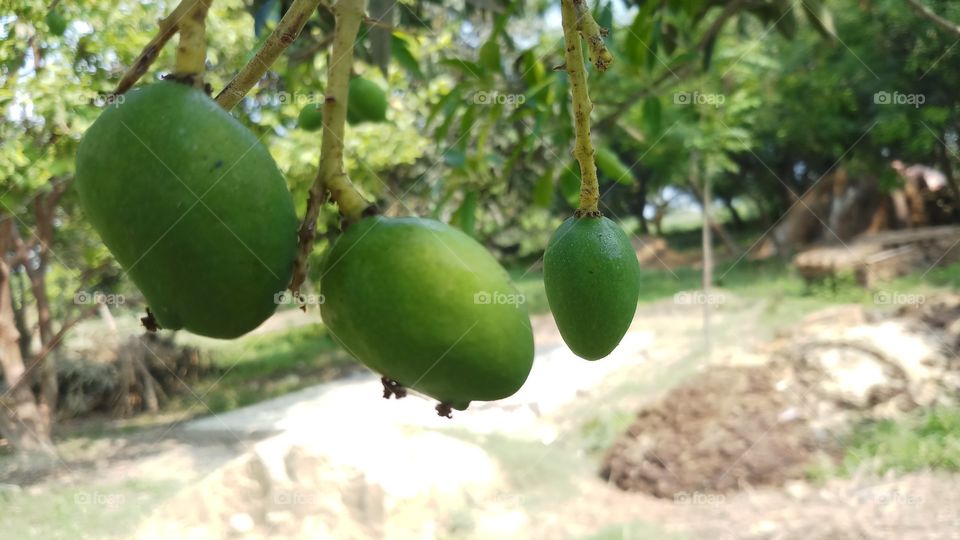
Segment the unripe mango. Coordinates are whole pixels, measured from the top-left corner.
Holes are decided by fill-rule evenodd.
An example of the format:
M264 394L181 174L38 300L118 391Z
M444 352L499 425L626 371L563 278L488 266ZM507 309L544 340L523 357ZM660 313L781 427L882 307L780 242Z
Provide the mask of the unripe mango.
M173 82L160 82L126 93L121 101L106 108L82 139L77 155L76 184L85 214L122 267L141 290L161 328L186 330L210 337L233 338L256 327L276 310L275 294L287 288L297 245L297 221L290 193L270 154L255 136L200 90Z
M322 104L309 103L302 108L298 116L298 126L306 131L315 131L321 128L323 124Z
M533 364L533 338L527 310L502 267L480 244L461 231L437 221L417 218L388 218L376 216L363 219L349 227L325 256L321 278L322 316L333 338L361 362L387 377L461 411L473 400L496 400L512 395L523 385Z
M570 217L557 229L548 244L544 257L544 282L549 305L564 341L576 355L588 360L604 358L617 346L629 327L637 308L640 282L640 270L635 253L627 236L617 224L604 217Z
M382 122L386 120L386 113L388 105L385 93L376 83L361 77L357 77L350 80L348 90L349 94L348 98L347 119L350 124L357 124L365 122Z

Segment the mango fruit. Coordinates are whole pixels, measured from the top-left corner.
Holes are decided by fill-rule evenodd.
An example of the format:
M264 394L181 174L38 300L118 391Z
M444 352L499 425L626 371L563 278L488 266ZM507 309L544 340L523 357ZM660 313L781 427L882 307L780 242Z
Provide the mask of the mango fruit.
M113 255L142 292L156 320L163 329L184 329L208 337L233 338L252 330L273 313L276 307L275 295L287 288L297 247L297 221L291 196L273 159L258 138L201 91L175 82L159 82L128 92L118 102L106 108L85 134L77 150L76 185L85 214Z
M321 289L324 300L320 313L334 340L365 365L402 385L423 393L461 411L473 400L489 401L509 397L523 385L531 369L533 358L533 338L527 310L504 269L480 244L458 229L431 219L369 217L352 224L327 252L322 266Z
M556 230L549 242L544 257L544 280L548 303L564 341L575 354L587 360L596 360L607 356L620 342L630 325L637 307L640 283L640 270L634 250L627 236L617 224L605 217L570 217Z
M57 10L51 10L46 13L45 18L45 22L50 33L55 36L61 36L65 33L68 23L65 17Z
M322 105L320 104L311 103L304 106L301 110L298 116L298 126L305 131L315 131L321 128L323 124L323 118Z
M388 105L385 93L376 83L361 77L355 77L349 82L348 95L347 119L349 123L354 125L366 122L382 122L386 120L386 113Z

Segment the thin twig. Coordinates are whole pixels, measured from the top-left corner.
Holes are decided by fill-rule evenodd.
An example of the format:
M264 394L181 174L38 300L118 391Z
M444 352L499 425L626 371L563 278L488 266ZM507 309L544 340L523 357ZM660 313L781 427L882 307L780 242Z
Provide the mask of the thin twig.
M347 223L358 220L369 206L353 185L346 173L343 162L343 144L347 110L349 81L353 62L354 43L361 23L364 19L365 0L340 0L334 7L336 22L332 51L328 66L328 77L323 110L323 126L320 161L316 178L309 192L307 209L298 234L299 246L290 288L296 296L306 277L308 257L313 248L319 210L329 193Z
M291 45L300 34L304 26L317 8L321 0L295 0L284 15L276 27L255 55L241 70L221 91L216 97L216 101L226 110L231 110L260 80L266 72L286 49Z
M159 30L152 40L146 45L140 54L121 79L114 91L113 95L121 95L130 89L148 70L159 54L163 47L178 31L179 23L194 7L200 0L182 0L175 9L165 18L158 22Z
M960 35L960 25L946 19L940 16L917 0L905 0L916 12L929 20L941 28L950 32L956 35Z

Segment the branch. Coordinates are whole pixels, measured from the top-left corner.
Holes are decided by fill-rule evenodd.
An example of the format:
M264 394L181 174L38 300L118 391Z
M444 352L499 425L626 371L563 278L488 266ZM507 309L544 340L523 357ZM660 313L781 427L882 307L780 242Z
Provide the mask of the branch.
M181 0L175 9L165 18L158 22L159 30L156 35L145 47L129 69L124 75L114 91L113 95L121 95L127 91L144 75L155 60L162 48L173 36L178 30L180 21L189 13L200 0Z
M290 288L297 296L300 287L306 278L307 258L312 250L316 231L316 222L320 208L329 192L347 223L358 220L367 210L369 206L355 188L344 170L343 159L344 128L346 121L349 82L353 61L354 44L361 23L364 19L365 0L339 0L334 7L336 22L332 52L328 64L328 76L323 111L323 126L320 161L317 175L309 192L307 209L298 234L299 247Z
M913 9L916 12L941 28L956 35L960 36L960 25L959 25L940 16L930 9L919 2L919 0L905 0Z
M255 55L242 69L221 91L216 97L216 101L226 110L231 110L258 82L277 59L294 41L298 37L307 21L319 5L320 0L295 0L284 15L276 27Z
M589 97L586 76L586 70L583 62L582 47L578 30L580 25L576 5L584 0L561 0L561 10L565 47L565 68L569 76L574 112L574 119L576 139L573 154L579 163L581 175L580 200L577 215L599 215L599 188L593 148L590 133L590 114L594 106Z
M599 26L593 17L586 0L573 0L573 9L575 10L576 24L576 30L578 30L587 44L590 51L590 57L597 70L602 72L606 70L613 61L614 58L605 45L603 37L607 34L607 30Z
M675 70L670 69L662 74L648 86L640 89L617 105L613 110L597 122L598 127L611 125L638 101L654 94L654 90L668 80L671 76L678 79L689 71L694 63L689 60ZM715 39L728 19L732 16L745 4L745 0L735 0L728 4L712 23L702 38L689 52L702 51L712 39Z

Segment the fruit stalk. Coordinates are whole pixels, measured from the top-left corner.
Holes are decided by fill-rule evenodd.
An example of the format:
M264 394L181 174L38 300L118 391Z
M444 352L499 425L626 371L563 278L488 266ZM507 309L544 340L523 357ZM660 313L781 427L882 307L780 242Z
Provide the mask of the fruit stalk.
M581 30L585 32L588 43L594 42L587 31L596 31L595 37L600 37L599 27L593 19L585 5L585 0L561 0L561 12L565 46L565 69L569 75L574 113L575 134L576 138L573 154L579 164L581 175L580 201L577 215L599 216L599 186L590 131L590 116L593 106L589 96L580 35ZM585 23L588 18L592 25Z
M257 83L277 59L293 42L301 32L305 24L319 4L321 0L295 0L290 6L287 11L257 53L221 91L216 98L217 103L227 110L231 110Z
M159 31L144 48L131 66L121 79L114 91L114 95L122 95L128 90L144 75L155 60L164 46L178 31L180 21L202 0L181 0L174 10L166 17L158 21Z
M179 41L176 51L175 78L181 81L202 89L205 69L206 52L205 21L208 10L213 0L198 0L178 23L179 31Z
M577 28L587 43L590 53L590 57L598 71L605 71L609 66L613 62L614 58L607 48L603 39L607 31L598 24L593 17L587 4L586 0L573 0L573 6L576 12L577 24Z
M334 7L336 22L332 50L328 64L328 77L323 110L324 122L322 136L320 161L317 175L309 192L307 209L299 231L299 249L290 288L296 294L306 277L307 259L313 247L317 217L328 192L346 221L351 222L358 220L369 206L356 189L348 177L343 164L343 144L347 110L348 90L353 61L354 42L365 15L365 0L339 0Z

